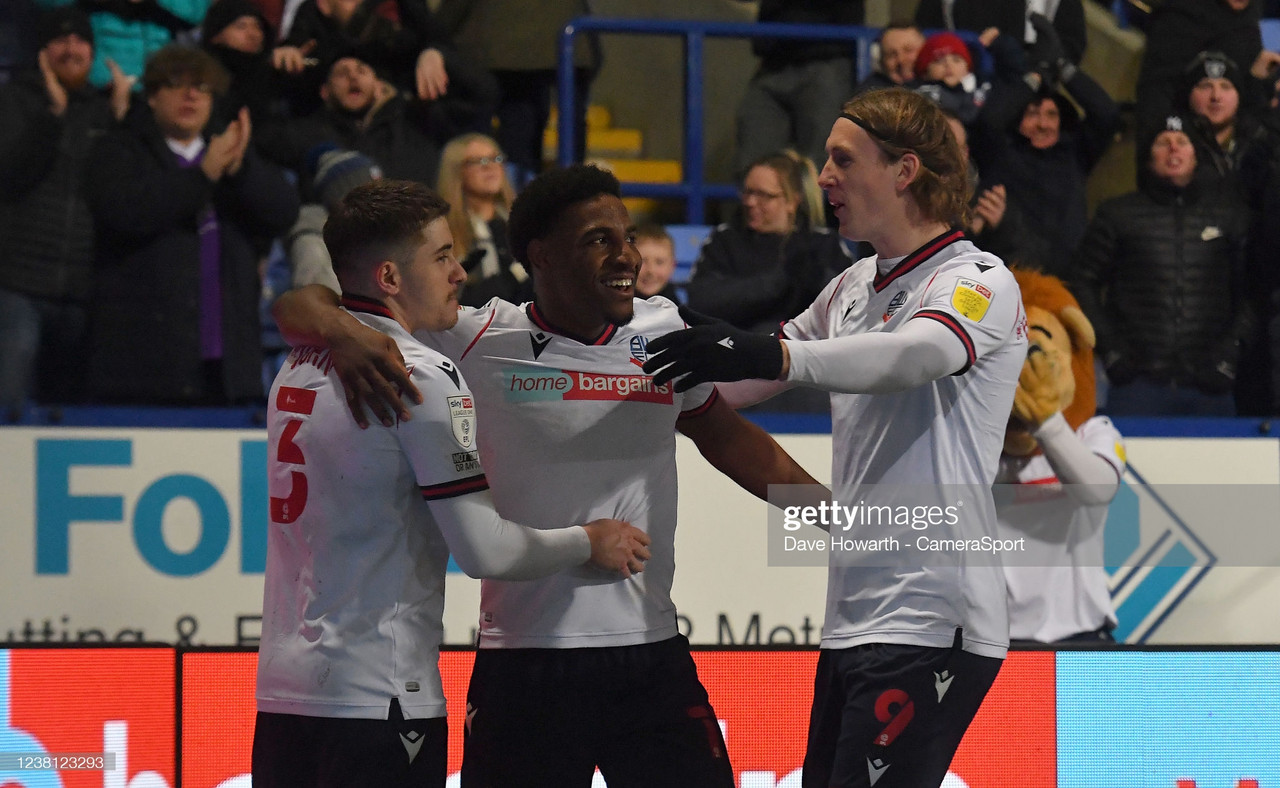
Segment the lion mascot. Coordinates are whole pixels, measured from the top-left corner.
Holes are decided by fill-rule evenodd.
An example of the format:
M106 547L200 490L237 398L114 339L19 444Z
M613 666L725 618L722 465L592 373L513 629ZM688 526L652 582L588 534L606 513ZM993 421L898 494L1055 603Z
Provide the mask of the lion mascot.
M1093 353L1095 342L1094 329L1075 299L1059 279L1033 271L1014 268L1013 272L1021 288L1029 331L1028 356L1021 374L1009 426L1004 441L1004 453L1026 457L1039 449L1031 432L1059 411L1074 431L1096 414L1096 398Z
M1013 269L1021 289L1028 325L1028 351L1016 390L996 480L998 535L1014 546L1005 561L1011 640L1037 643L1110 642L1117 623L1105 574L1103 529L1109 503L1118 492L1125 465L1122 438L1108 418L1096 415L1095 376L1093 362L1094 330L1077 303L1060 280L1044 274Z

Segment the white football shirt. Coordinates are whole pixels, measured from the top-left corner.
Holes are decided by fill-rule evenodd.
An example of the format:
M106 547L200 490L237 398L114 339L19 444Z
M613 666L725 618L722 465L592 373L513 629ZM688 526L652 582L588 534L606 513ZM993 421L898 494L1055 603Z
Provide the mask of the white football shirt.
M966 349L967 363L954 374L904 392L876 394L833 393L833 493L841 504L855 504L866 485L913 486L961 485L978 492L978 511L968 511L957 526L937 535L965 539L995 538L996 530L991 492L1016 383L1026 354L1026 324L1018 284L999 258L976 249L958 230L940 236L903 258L884 260L872 255L857 262L830 283L807 310L782 326L785 339L817 340L901 329L909 320L932 319L950 330ZM951 552L945 562L934 556L924 565L912 565L910 547L897 559L874 556L882 566L854 565L832 553L822 647L839 649L873 642L950 648L957 627L964 627L963 649L982 656L1004 657L1008 642L1005 583L999 561L991 554Z
M1104 528L1109 504L1085 505L1068 500L1047 457L1040 453L1026 457L1002 455L996 483L1003 485L1029 485L1031 495L1019 496L1015 489L998 488L997 517L1002 538L1025 537L1029 553L1004 567L1009 601L1010 637L1017 639L1050 642L1117 624L1104 567ZM1082 443L1123 475L1125 464L1122 438L1108 417L1096 416L1083 423L1076 432Z
M548 529L605 517L623 519L651 535L651 557L643 573L624 578L583 565L540 580L516 582L485 580L481 587L480 648L565 648L619 646L655 642L677 635L676 613L670 594L675 565L674 543L677 503L675 429L677 418L703 413L719 395L709 383L678 395L670 384L656 387L642 369L648 340L685 326L674 303L657 296L646 301L635 300L635 316L626 326L610 326L598 337L572 337L550 325L533 304L517 306L495 299L479 309L463 310L457 325L450 331L417 336L457 362L473 388L479 416L479 440L499 514L529 526Z
M448 548L426 502L485 490L488 484L478 456L474 401L454 363L413 339L379 304L367 303L352 313L362 322L394 338L424 399L411 409L412 419L388 429L376 424L362 431L352 418L326 349L295 347L271 388L268 414L270 519L257 690L260 711L327 717L386 719L389 698L397 698L406 718L444 717L445 705L438 668Z

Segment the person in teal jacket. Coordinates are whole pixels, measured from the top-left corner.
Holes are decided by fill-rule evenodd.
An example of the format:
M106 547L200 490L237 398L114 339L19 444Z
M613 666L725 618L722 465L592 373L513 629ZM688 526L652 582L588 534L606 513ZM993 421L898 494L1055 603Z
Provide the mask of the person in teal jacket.
M95 40L95 56L89 76L90 83L101 88L110 85L112 78L106 60L113 60L128 77L140 79L149 56L172 41L175 34L201 25L212 0L80 0L79 5L89 12ZM36 5L47 8L76 4L78 0L34 0Z

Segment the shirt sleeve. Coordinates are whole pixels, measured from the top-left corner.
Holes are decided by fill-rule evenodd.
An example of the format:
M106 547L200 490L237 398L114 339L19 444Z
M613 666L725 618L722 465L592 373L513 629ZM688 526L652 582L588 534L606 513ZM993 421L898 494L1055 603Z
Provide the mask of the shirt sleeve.
M1120 434L1106 417L1096 417L1084 423L1078 431L1072 431L1062 414L1058 412L1044 422L1033 434L1059 481L1072 487L1076 498L1086 504L1108 504L1118 491L1125 464L1123 459L1124 451Z
M945 376L959 368L967 361L964 350L947 328L933 322L911 320L895 332L872 332L829 339L803 341L789 340L785 342L791 360L786 380L827 391L846 393L888 393L908 390Z
M544 530L527 527L501 518L496 511L488 489L459 496L432 500L429 506L458 566L470 577L509 580L528 580L546 576L586 562L591 556L591 544L585 529L581 527L556 528Z
M963 345L966 363L952 373L961 375L981 357L1003 346L1024 318L1020 290L1011 273L1002 265L966 265L938 273L922 295L917 309L909 320L928 319L943 326Z
M591 546L585 529L578 527L538 531L500 518L493 505L476 443L476 418L474 400L457 366L445 358L416 359L411 374L424 399L411 409L412 419L397 426L397 435L412 467L421 493L459 566L470 576L514 580L533 579L581 564L590 558Z
M1123 438L1111 420L1104 416L1095 416L1081 425L1077 432L1080 438L1093 453L1105 460L1114 468L1117 474L1123 476L1127 463L1127 455Z
M488 485L476 445L476 416L474 399L455 364L441 356L428 360L412 359L411 379L423 396L422 402L411 407L411 419L397 424L397 436L413 470L423 498L429 501L447 498L487 489Z

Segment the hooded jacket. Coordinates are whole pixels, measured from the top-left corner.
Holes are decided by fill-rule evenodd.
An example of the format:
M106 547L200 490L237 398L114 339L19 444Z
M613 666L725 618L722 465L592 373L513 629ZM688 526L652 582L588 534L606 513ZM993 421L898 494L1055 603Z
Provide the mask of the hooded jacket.
M1013 82L1007 88L993 93L979 119L980 127L969 144L986 186L1004 183L1010 204L1015 205L1025 222L1027 236L1023 245L1031 258L1023 262L1039 264L1046 272L1071 281L1070 262L1087 225L1086 178L1109 145L1121 122L1118 106L1094 80L1079 70L1063 86L1084 111L1082 118L1068 98L1055 90L1034 90L1024 81ZM1036 149L1018 129L1026 106L1047 96L1053 100L1061 116L1058 142L1046 149Z

